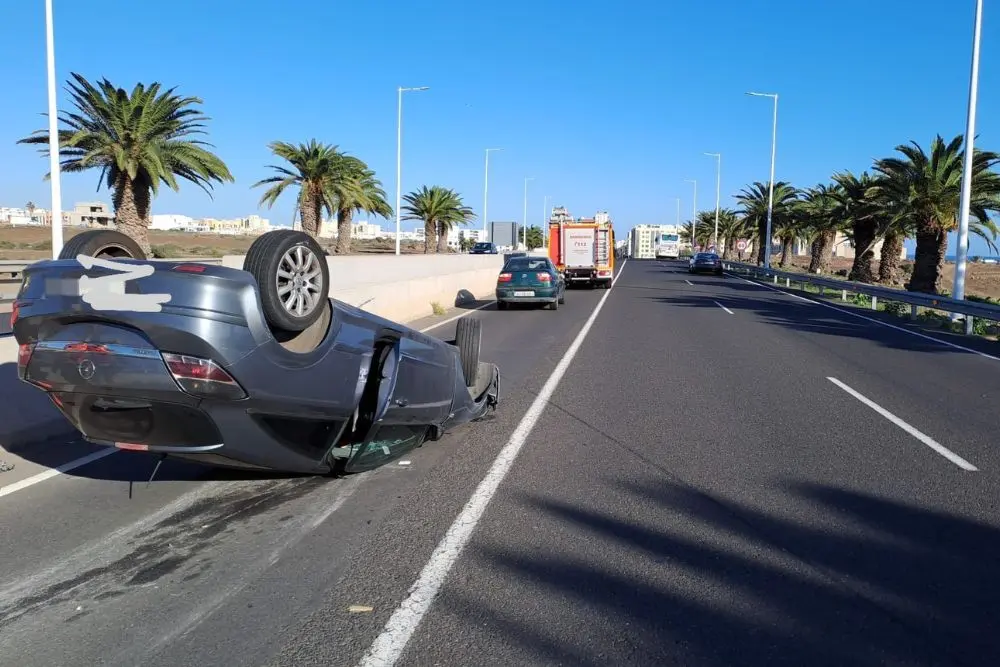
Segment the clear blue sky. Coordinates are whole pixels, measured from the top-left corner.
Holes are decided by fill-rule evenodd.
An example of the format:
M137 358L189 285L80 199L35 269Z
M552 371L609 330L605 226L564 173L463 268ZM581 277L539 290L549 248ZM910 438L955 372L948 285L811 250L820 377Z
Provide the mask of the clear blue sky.
M213 142L238 180L209 197L193 186L158 197L153 212L222 217L255 213L259 194L248 186L268 174L268 141L321 139L365 159L377 172L392 200L395 189L396 86L429 86L431 91L404 95L403 191L434 183L458 189L478 214L482 209L484 148L502 147L490 163L490 219L521 221L524 176L530 176L528 220L541 221L544 195L580 216L608 209L620 231L641 223L673 222L678 196L686 219L692 206L692 188L683 179L698 179L698 208L714 207L715 163L703 151L723 153L722 205L747 182L768 179L771 101L744 96L747 89L780 93L777 178L805 187L825 180L838 168L860 171L911 138L926 146L937 132L949 138L964 131L974 6L973 0L703 0L699 2L505 0L501 2L334 2L330 0L174 0L165 3L113 2L96 11L92 3L56 0L56 66L60 83L73 71L130 88L136 81L158 81L203 98ZM45 124L44 1L23 0L0 5L0 33L6 57L0 60L0 205L48 204L47 163L30 148L13 142ZM1000 148L995 120L1000 110L1000 14L987 5L984 25L979 112L979 146ZM64 177L64 206L96 197L97 173ZM288 196L264 216L287 225L293 204ZM972 252L985 252L976 240Z

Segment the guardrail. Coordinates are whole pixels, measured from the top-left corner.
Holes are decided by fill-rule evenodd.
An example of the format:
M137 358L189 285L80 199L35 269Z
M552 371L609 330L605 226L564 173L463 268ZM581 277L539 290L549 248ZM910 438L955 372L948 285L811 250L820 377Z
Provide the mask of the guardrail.
M757 279L768 278L775 284L784 281L785 287L791 287L793 283L810 284L820 288L820 295L824 295L826 288L841 293L841 299L847 301L847 293L862 294L871 297L871 309L877 310L879 301L904 303L910 305L910 318L916 318L920 307L964 316L964 334L971 335L974 330L974 320L978 319L1000 322L1000 306L969 300L958 300L942 296L889 288L881 286L845 280L841 280L805 273L790 272L764 268L759 266L724 260L723 265L727 271L751 275Z
M21 260L0 260L0 304L5 304L13 301L21 282L21 275L24 269L34 262ZM150 261L163 261L197 263L214 264L222 264L222 258L175 258L162 259L158 258Z

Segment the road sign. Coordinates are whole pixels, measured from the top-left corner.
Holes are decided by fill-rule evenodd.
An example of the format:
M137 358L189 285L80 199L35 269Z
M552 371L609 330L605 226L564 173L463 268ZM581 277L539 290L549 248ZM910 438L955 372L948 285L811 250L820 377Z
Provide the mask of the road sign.
M737 249L740 251L744 251L747 247L748 244L746 240L740 239L737 244Z

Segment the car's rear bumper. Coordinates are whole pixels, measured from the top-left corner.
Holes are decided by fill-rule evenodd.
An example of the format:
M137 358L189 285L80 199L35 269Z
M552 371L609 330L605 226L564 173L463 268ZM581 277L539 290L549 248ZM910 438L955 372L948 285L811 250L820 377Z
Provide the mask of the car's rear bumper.
M495 295L498 302L506 302L541 303L549 303L558 299L559 291L557 287L543 288L529 287L496 288ZM531 292L531 296L519 296L515 294L519 292Z
M514 303L537 304L549 304L557 301L559 297L539 297L511 297L497 298L497 301L501 303Z

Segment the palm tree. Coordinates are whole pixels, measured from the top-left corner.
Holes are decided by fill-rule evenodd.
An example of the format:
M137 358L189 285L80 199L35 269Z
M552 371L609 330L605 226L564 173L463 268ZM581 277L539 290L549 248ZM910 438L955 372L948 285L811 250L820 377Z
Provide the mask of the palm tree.
M445 252L447 245L447 233L456 224L463 224L475 218L472 209L464 205L460 196L452 190L439 186L423 187L402 197L405 202L403 220L423 220L425 233L424 246L424 253L430 253L434 247L439 252Z
M714 233L714 211L711 212L711 219L708 211L700 211L697 216L697 224L693 225L691 221L684 222L679 232L679 237L682 242L689 243L693 246L697 245L703 249L710 244ZM692 234L692 227L694 227L694 234Z
M343 179L334 183L338 224L338 236L335 253L342 254L350 253L352 236L352 223L353 213L362 211L385 218L392 216L393 210L387 199L380 182L364 162L356 158L345 156L344 161Z
M718 225L719 233L719 237L722 247L722 251L721 255L723 259L729 259L732 254L736 251L736 245L739 240L744 237L747 225L745 219L739 216L734 209L724 208L719 210L719 221Z
M766 228L768 200L768 183L757 182L743 189L736 198L741 206L741 212L750 224L756 227L756 245L758 249L758 264L764 264L765 253L769 253L771 248L771 239L766 239ZM791 225L794 219L793 212L800 192L788 183L783 181L776 181L773 188L772 223L772 234L779 237L783 244L783 263L787 256L787 250L794 238L789 241L788 236L792 229ZM780 230L787 230L783 238Z
M302 230L314 237L319 237L324 212L329 216L335 215L341 199L361 197L361 186L354 177L361 161L342 153L337 146L324 144L312 138L308 143L297 145L281 141L275 141L268 144L272 154L285 160L290 166L269 165L277 174L254 183L252 187L269 186L260 199L260 204L271 208L287 188L294 186L299 188L296 205L300 218Z
M898 214L915 227L916 247L913 270L907 289L920 292L939 293L949 233L957 227L962 185L962 169L964 157L963 137L959 135L946 144L939 134L932 142L928 154L915 141L895 147L900 156L878 160L873 168L883 177L878 190L881 195L899 206ZM1000 210L1000 175L991 170L1000 160L998 153L975 149L973 157L970 211L970 232L982 236L992 248L998 229L989 217L989 212Z
M849 236L854 244L855 252L851 270L848 275L849 280L864 282L873 282L874 278L873 266L874 254L873 249L880 237L887 217L881 213L885 203L883 199L874 194L875 179L866 171L859 177L848 171L833 174L833 181L837 186L832 195L837 199L839 212L843 217Z
M811 257L808 269L809 273L824 273L828 270L832 247L837 233L843 225L843 220L839 187L820 184L805 191L799 209L801 220L800 230L811 245Z
M158 194L161 182L175 191L179 190L178 177L194 183L211 195L212 183L233 182L234 178L222 160L208 149L211 145L194 137L202 134L207 117L194 107L202 103L201 98L175 95L175 88L161 90L161 84L137 84L130 93L103 78L96 86L77 73L72 73L68 87L76 112L61 112L60 120L66 129L59 129L61 170L69 173L100 169L99 190L102 182L111 190L117 228L133 238L147 255L152 255L148 237L152 199ZM39 130L17 143L41 145L41 153L48 155L49 130Z

